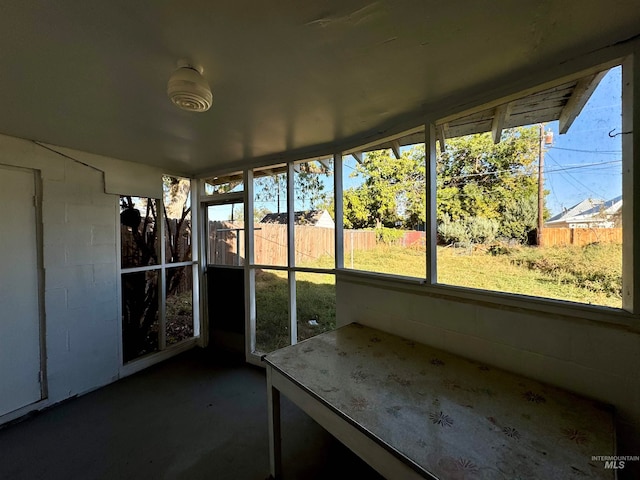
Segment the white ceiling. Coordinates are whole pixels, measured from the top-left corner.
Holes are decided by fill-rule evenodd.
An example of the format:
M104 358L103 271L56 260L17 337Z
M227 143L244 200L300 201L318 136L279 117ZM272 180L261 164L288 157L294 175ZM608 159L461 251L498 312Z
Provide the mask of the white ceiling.
M637 0L552 0L529 2L510 0L384 0L376 1L344 0L206 1L114 0L94 2L20 0L0 6L0 132L11 135L158 166L185 174L200 174L255 158L277 158L285 151L317 151L336 143L343 144L368 138L420 115L427 106L460 92L495 83L512 73L530 70L640 35L640 7ZM212 108L206 113L187 113L172 105L166 95L166 83L178 60L184 56L201 65L215 95Z

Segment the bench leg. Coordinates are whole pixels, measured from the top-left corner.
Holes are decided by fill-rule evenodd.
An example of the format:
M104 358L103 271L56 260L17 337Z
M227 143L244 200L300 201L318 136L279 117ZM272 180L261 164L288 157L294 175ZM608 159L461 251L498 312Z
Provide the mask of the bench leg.
M266 369L267 379L267 397L268 419L269 446L270 462L270 478L278 480L281 476L281 432L280 409L280 392L272 386L272 371L269 365Z

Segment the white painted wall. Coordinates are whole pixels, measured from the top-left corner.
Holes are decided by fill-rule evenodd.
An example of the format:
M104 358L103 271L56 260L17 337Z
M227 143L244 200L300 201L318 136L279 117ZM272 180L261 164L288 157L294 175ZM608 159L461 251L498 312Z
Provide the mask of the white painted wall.
M535 311L535 304L532 310L515 309L448 298L424 295L425 287L403 287L396 283L392 290L382 282L370 282L337 275L337 317L341 325L356 322L386 331L504 369L525 375L613 405L618 411L619 454L636 455L640 454L640 442L637 436L640 429L640 376L637 369L640 364L640 335L615 325ZM628 472L640 462L630 462Z
M64 153L81 161L68 158L29 141L0 135L0 164L39 169L42 180L42 221L44 277L44 301L48 398L34 406L40 408L105 385L120 377L120 332L118 280L118 254L117 247L119 195L105 193L105 176L102 171L86 163L97 157L65 148ZM156 189L161 189L160 172L149 168L142 173L139 167L133 170L157 185ZM127 162L114 160L110 167L115 177L127 178ZM35 407L31 406L0 417L0 423L16 418Z

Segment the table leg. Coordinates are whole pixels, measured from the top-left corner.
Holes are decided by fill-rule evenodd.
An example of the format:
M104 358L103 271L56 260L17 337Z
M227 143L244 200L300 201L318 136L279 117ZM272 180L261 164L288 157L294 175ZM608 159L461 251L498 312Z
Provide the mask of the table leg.
M272 367L266 366L267 390L268 423L269 437L270 469L271 478L276 479L280 478L281 474L281 432L280 409L280 393L272 384Z

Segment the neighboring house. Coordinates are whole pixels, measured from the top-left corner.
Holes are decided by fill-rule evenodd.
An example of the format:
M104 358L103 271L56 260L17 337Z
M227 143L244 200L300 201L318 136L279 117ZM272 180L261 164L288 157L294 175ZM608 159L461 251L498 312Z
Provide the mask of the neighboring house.
M561 213L549 219L545 224L545 228L613 228L621 225L622 200L622 196L619 196L607 201L599 199L586 199Z
M306 211L296 211L294 214L294 223L297 225L311 226L329 228L335 228L334 220L326 210L310 210ZM281 224L287 224L288 218L288 213L271 213L264 216L260 222L260 223Z

